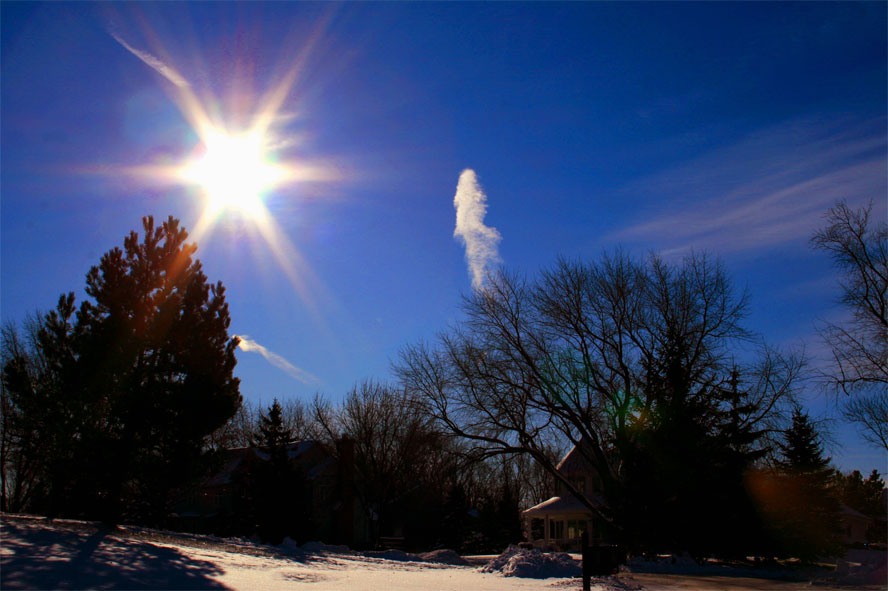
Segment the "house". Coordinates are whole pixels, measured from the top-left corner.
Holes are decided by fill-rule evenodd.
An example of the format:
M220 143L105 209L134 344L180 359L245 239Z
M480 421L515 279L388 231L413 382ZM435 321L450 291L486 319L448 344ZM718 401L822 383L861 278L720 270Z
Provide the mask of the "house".
M601 521L588 507L566 489L559 479L555 479L555 496L522 512L527 540L536 547L552 547L567 550L575 550L579 548L582 531L589 531L590 540L603 540L606 536ZM600 494L601 482L597 472L588 462L575 445L556 466L556 470L590 501L598 506L605 506L604 497Z
M840 515L843 539L844 543L850 546L865 544L868 540L868 530L875 526L875 520L864 514L844 504L840 504Z
M336 453L319 441L290 442L286 449L288 462L305 477L306 490L303 499L309 506L308 512L315 538L331 543L339 543L355 546L367 545L370 534L369 523L365 511L361 510L355 493L354 446L352 441L346 439L338 442ZM222 450L219 454L217 468L202 482L179 501L172 516L171 527L179 530L228 536L253 534L255 526L252 519L255 512L250 492L253 478L262 464L271 460L267 451L254 446Z

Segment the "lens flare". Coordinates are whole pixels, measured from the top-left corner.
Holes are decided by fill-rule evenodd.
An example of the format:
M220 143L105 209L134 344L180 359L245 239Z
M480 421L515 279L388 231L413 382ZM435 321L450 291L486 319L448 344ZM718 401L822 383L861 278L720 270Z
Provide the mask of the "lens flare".
M268 161L264 148L264 139L257 133L234 135L214 130L208 133L203 141L205 150L202 155L185 165L181 171L183 182L196 184L202 188L207 201L206 206L212 216L226 211L235 211L251 218L261 217L264 212L263 194L272 189L286 177L285 169Z
M148 37L153 46L150 51L129 41L119 31L111 31L111 36L125 49L170 83L164 86L198 140L191 156L178 163L146 164L131 166L102 165L94 171L100 174L126 175L140 178L151 184L195 187L204 199L203 208L190 233L190 239L200 242L209 236L226 216L242 217L249 240L261 241L266 245L307 309L319 322L318 297L327 302L330 298L320 280L296 246L292 244L275 220L265 201L273 193L279 201L283 190L292 184L331 182L341 179L339 168L302 153L298 158L278 158L277 153L288 147L301 145L280 128L291 119L281 111L297 82L313 49L322 39L335 11L331 10L317 22L308 36L293 36L293 45L285 48L286 63L272 88L263 94L257 92L248 79L237 77L227 102L206 88L196 89L187 75L175 67L157 35L150 31ZM240 62L235 62L242 72L250 68ZM226 105L232 108L227 114Z

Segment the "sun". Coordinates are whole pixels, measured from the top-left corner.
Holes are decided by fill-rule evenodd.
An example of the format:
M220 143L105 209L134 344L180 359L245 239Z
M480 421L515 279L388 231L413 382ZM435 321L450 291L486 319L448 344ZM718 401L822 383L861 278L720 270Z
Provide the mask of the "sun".
M269 161L264 147L265 141L261 134L250 132L238 135L212 129L203 136L203 153L182 168L182 177L187 183L199 186L205 195L207 212L216 215L226 212L236 212L250 218L261 217L266 212L262 196L276 186L285 176L284 168Z

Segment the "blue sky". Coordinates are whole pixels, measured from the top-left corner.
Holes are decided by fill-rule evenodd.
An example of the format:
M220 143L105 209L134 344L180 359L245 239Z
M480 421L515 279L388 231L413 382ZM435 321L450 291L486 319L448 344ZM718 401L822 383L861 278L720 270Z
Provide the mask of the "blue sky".
M85 273L147 215L179 217L188 229L196 228L204 206L198 189L131 172L138 166L175 166L192 156L201 139L180 107L184 87L191 90L216 123L243 127L290 74L292 83L273 117L274 155L280 162L306 162L323 172L269 191L264 200L283 249L280 260L247 217L225 213L200 240L198 254L210 279L226 284L234 334L246 335L270 352L240 351L237 371L245 398L269 403L272 397L305 399L320 391L336 399L363 378L387 379L398 349L460 319L459 298L472 288L463 245L454 235L454 195L461 170L472 168L488 198L485 224L501 235L496 255L507 267L532 272L561 255L592 258L619 245L638 255L653 250L675 258L692 247L719 254L738 283L753 295L749 325L777 346L805 345L815 364L824 352L813 330L816 319L841 319L836 275L825 257L807 246L823 212L840 197L858 206L873 199L878 217L886 217L886 4L885 3L306 3L2 4L2 185L0 310L4 322L52 307L62 291L82 292ZM863 447L849 428L836 424L834 458L843 468L886 469L885 454ZM812 390L807 396L814 414L826 414L829 406Z

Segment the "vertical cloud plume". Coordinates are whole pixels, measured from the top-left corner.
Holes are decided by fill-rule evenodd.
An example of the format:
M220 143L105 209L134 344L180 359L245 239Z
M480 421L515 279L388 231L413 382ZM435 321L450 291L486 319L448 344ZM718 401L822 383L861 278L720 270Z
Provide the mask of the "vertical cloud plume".
M482 289L488 268L491 264L499 261L498 246L501 236L497 229L483 225L487 209L487 198L477 181L476 173L470 169L466 169L460 175L454 201L456 212L456 221L454 236L460 238L465 245L467 262L472 279L472 289Z
M256 352L260 354L273 365L277 367L295 379L306 384L315 384L320 383L320 380L311 374L297 367L281 356L275 353L270 351L245 335L235 335L240 341L238 347L245 352Z

